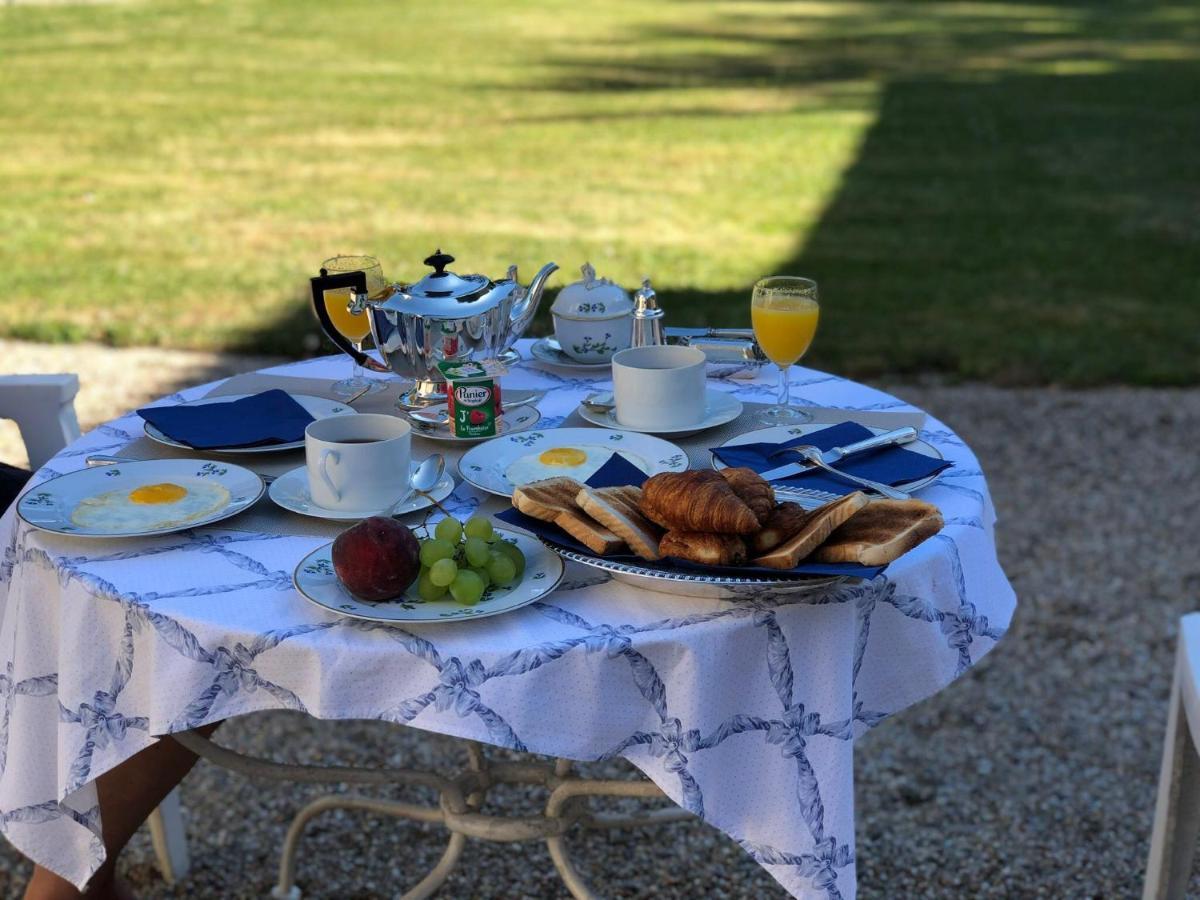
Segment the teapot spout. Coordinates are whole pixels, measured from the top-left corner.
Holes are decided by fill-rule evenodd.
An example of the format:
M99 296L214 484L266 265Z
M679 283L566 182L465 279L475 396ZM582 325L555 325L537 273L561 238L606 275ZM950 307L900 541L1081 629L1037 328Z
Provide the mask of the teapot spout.
M527 288L518 286L518 291L523 295L514 304L510 313L510 340L514 341L520 337L534 316L543 294L546 283L550 275L558 269L557 263L549 262L540 269ZM512 278L516 278L516 267L512 266L509 271Z

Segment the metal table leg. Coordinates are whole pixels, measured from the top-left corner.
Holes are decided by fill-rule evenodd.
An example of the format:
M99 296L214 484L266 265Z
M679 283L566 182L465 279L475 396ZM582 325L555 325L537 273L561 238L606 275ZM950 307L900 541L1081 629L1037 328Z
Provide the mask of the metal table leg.
M467 837L498 842L545 841L557 872L574 898L592 900L598 897L569 857L564 836L575 827L590 829L624 829L654 826L691 818L691 814L678 807L659 808L636 815L623 816L593 812L588 801L594 797L666 798L653 782L580 778L569 760L557 759L554 763L491 761L479 742L462 740L467 758L465 767L450 775L404 768L371 769L343 766L312 766L279 763L234 752L193 731L172 735L181 744L212 763L248 776L305 783L344 783L370 785L412 785L435 789L440 797L436 806L351 795L328 794L312 801L296 814L287 832L281 853L279 881L271 894L281 900L299 900L301 893L295 882L295 856L307 822L331 809L357 809L416 821L442 824L451 834L440 860L401 900L422 900L433 895L458 865ZM549 789L550 795L541 815L516 816L481 812L491 788L504 784L522 784Z

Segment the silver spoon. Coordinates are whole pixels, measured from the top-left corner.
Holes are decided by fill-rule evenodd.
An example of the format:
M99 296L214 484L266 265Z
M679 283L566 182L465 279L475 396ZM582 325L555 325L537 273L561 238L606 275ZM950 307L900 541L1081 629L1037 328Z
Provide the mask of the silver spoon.
M394 511L407 500L414 492L426 497L442 511L446 512L439 502L433 499L429 492L440 482L445 469L445 458L440 454L435 453L421 462L410 478L410 490L391 507L388 514L394 517L399 517Z
M811 465L819 467L843 478L861 485L888 498L896 500L905 500L910 499L910 495L891 486L853 475L837 469L822 460L822 452L819 448L809 445L803 445L790 448L792 452Z

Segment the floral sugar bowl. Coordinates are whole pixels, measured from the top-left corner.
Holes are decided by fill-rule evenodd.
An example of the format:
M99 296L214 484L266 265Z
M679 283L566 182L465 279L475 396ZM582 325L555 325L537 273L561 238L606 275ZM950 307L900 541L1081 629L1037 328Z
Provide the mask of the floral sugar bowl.
M633 302L629 294L618 285L606 278L598 278L591 264L586 262L581 268L583 279L568 285L561 290L551 308L555 336L564 353L581 363L600 363L608 361L615 353L630 346L631 338Z

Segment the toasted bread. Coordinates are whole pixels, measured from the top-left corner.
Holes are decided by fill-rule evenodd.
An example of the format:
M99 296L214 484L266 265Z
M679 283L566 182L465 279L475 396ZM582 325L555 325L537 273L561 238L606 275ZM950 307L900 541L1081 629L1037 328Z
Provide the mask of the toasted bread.
M661 555L690 561L705 565L737 566L745 564L747 557L745 542L740 535L681 531L669 531L663 536L659 549Z
M564 475L536 481L516 488L512 497L512 503L522 513L543 521L554 522L561 512L579 512L579 507L575 498L584 485Z
M812 515L812 510L806 510L796 502L784 502L775 507L764 523L763 528L757 533L749 537L747 542L750 552L756 555L761 555L784 543L800 531Z
M523 513L537 519L554 523L597 555L605 555L618 552L626 547L624 542L614 533L589 517L579 506L575 499L584 486L569 477L559 476L520 486L514 492L512 500L515 507Z
M619 536L592 519L580 510L575 512L563 512L554 520L557 525L597 555L602 556L620 552L626 549L626 544Z
M880 499L871 501L865 508L831 534L826 542L814 554L816 560L829 563L854 562L866 565L884 565L898 558L941 530L944 523L939 510L931 504L913 499L899 501Z
M809 512L799 529L781 544L770 551L754 559L754 564L770 568L785 569L793 568L810 555L839 527L851 520L869 504L865 494L856 491Z
M592 489L584 486L575 499L583 511L625 542L632 551L643 559L652 561L660 558L658 546L662 531L639 511L639 505L642 493L639 488L627 486Z

